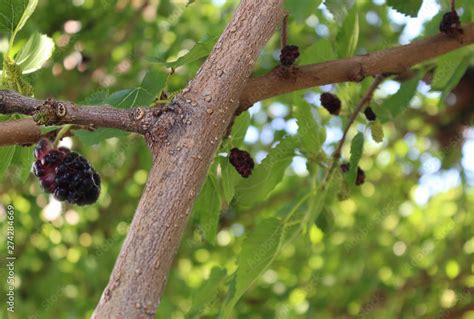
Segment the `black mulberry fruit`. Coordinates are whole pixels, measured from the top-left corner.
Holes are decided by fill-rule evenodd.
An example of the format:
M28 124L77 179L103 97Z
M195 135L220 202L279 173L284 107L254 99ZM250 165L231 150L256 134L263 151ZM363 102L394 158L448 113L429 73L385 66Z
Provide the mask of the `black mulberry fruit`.
M367 107L364 112L365 115L368 121L375 121L376 119L376 115L371 107Z
M288 66L292 65L299 56L300 55L298 47L293 45L288 45L283 48L282 49L280 55L280 63L284 66Z
M254 162L252 158L248 152L234 148L230 151L230 154L229 159L231 164L232 164L242 177L246 178L250 176L254 167Z
M345 164L341 164L340 167L342 173L345 173L349 171L350 169L350 165L347 163L343 163Z
M365 172L359 166L357 169L357 174L355 184L358 186L364 184L365 180ZM350 169L350 164L348 163L344 163L340 165L341 172L343 173L347 173Z
M364 170L363 170L359 167L358 167L356 180L355 184L358 186L364 184L365 180L365 174Z
M330 114L335 115L339 115L341 108L341 102L339 98L335 95L330 93L325 93L321 94L320 98L321 104Z
M456 11L451 11L449 12L444 14L441 22L439 28L440 32L442 32L450 36L456 36L462 34L463 32L461 25L460 19Z
M50 141L46 139L41 139L37 145L34 153L36 161L33 165L33 173L38 177L43 188L46 192L54 194L55 198L60 201L66 201L72 204L83 205L91 204L97 201L100 193L100 177L89 164L86 159L77 153L73 152L66 148L62 147L55 149Z

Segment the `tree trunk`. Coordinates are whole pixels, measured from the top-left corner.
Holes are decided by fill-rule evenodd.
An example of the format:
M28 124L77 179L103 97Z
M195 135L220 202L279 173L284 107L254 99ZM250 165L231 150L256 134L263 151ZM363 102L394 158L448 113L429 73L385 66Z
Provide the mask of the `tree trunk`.
M147 184L108 284L94 313L93 318L153 318L165 286L168 274L194 201L207 174L210 164L224 134L238 106L239 98L249 77L258 55L259 51L268 40L283 17L282 4L283 0L242 0L233 19L227 27L209 57L196 76L187 87L162 114L157 115L146 137L154 156L154 164L150 172Z

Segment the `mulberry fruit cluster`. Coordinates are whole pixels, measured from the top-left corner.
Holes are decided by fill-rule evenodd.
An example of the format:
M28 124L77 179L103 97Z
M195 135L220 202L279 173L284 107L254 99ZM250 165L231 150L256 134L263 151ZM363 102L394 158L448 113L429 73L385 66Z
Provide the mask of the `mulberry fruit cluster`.
M341 102L339 98L335 95L330 93L325 92L327 93L323 93L320 97L321 104L330 114L335 115L339 115L341 108Z
M461 24L460 19L456 11L452 11L452 12L445 13L439 27L440 32L442 32L450 36L456 36L463 33L463 31L461 27Z
M246 178L250 176L254 167L254 162L252 158L248 152L234 148L230 151L230 155L229 158L230 162L235 168L242 177Z
M280 63L284 66L289 66L293 64L299 56L300 55L298 47L293 45L288 45L282 48L280 55Z
M359 166L357 169L357 175L355 183L358 186L364 184L365 180L365 172ZM340 165L341 172L343 173L347 173L350 169L350 164L348 163L344 163Z
M68 148L62 147L55 149L50 141L46 139L41 139L37 145L34 153L36 160L33 166L33 174L38 177L43 188L46 192L54 194L55 198L60 201L66 201L72 204L83 205L91 204L96 202L100 193L100 177L90 165L85 158L75 152L71 152Z

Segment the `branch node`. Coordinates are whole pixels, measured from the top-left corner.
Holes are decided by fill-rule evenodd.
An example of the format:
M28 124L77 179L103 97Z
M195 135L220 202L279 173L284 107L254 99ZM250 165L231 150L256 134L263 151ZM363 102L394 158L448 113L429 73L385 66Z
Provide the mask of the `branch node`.
M67 109L63 102L59 102L57 103L56 104L56 112L57 116L61 118L65 117L67 113Z
M145 110L141 107L137 107L132 110L131 114L134 120L138 121L142 119L145 115Z
M352 81L355 82L359 82L363 81L366 77L367 76L367 72L366 72L363 64L361 63L359 63L358 68L353 70L349 77L351 82Z
M275 69L277 76L283 79L288 80L296 81L298 73L299 70L297 66L292 65L290 66L286 66L280 65L275 68Z
M55 102L51 99L46 99L42 105L36 107L33 114L33 120L39 125L53 125L58 123L59 117L58 115L56 102Z

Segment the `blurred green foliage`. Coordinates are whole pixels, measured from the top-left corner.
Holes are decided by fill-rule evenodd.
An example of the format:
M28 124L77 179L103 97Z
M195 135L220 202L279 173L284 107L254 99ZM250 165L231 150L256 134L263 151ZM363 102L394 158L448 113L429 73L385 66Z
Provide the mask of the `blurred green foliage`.
M213 164L206 186L200 195L172 269L157 318L216 318L223 309L232 318L474 318L473 302L474 142L473 118L470 112L460 121L451 111L463 101L474 110L473 79L466 70L474 65L472 46L416 67L417 74L400 84L388 79L376 93L372 105L383 123L384 141L378 144L371 139L369 123L361 115L352 129L342 153L343 160L350 161L352 138L365 139L359 165L366 171L366 182L361 187L349 186L338 173L323 192L319 186L330 161L330 155L349 116L370 82L338 84L276 97L258 104L238 118L230 139L225 140ZM6 207L10 204L15 207L16 307L10 318L89 318L105 286L143 190L152 158L143 140L138 135L82 131L72 138L72 148L85 155L103 178L102 194L96 206L78 207L59 204L41 190L33 175L24 174L32 161L31 148L16 148L14 153L1 149L0 159L13 161L0 184L0 247L6 252ZM195 74L218 35L223 31L238 3L234 1L187 0L40 0L35 13L17 36L12 52L18 52L35 31L53 38L56 48L50 60L40 71L24 76L33 86L36 97L100 103L123 89L137 90L147 72L163 84L153 92L159 98L162 88L171 94L183 88ZM397 1L387 1L399 11L419 18L408 19L387 6L383 0L329 0L322 7L319 0L304 0L304 7L289 0L289 43L299 45L304 63L314 63L349 55L380 50L436 33L442 15L450 6L446 0L419 1L397 6ZM237 175L224 154L235 146L249 151L260 164L247 181ZM260 54L255 74L264 74L278 64L279 37L276 33ZM319 106L319 93L330 90L338 95L343 103L341 116L335 119ZM471 0L457 1L464 22L473 21L474 5ZM7 267L0 268L1 296L6 294ZM434 70L435 90L419 79ZM0 29L0 51L4 52L8 39L5 30ZM465 80L469 89L455 91ZM0 318L8 316L3 302Z

